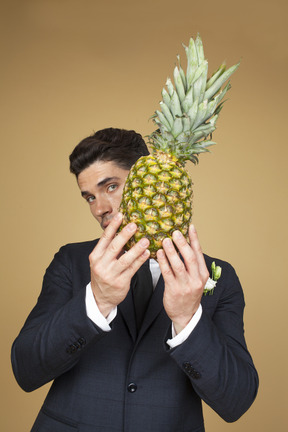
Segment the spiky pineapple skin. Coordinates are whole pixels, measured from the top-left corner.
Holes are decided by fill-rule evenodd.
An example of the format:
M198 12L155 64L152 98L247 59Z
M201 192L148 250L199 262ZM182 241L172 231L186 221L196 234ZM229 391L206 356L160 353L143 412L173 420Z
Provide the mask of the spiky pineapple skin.
M185 237L188 238L188 230L192 215L192 201L193 197L192 182L189 175L182 164L172 155L157 150L153 155L143 156L133 165L126 180L119 210L123 213L123 220L120 230L130 222L135 222L138 228L136 233L128 242L126 246L127 250L143 237L149 238L150 244L149 249L151 258L156 259L157 250L161 249L163 239L167 237L172 237L172 233L176 230L180 230Z

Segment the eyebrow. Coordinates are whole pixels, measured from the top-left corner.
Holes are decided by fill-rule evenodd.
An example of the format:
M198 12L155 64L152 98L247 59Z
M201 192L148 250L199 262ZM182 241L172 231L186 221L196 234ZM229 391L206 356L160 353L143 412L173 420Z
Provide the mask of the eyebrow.
M107 177L97 183L96 186L98 188L100 188L106 184L112 181L116 181L121 179L120 178L116 176L112 176L114 177ZM81 196L84 197L90 194L90 192L88 191L81 191Z

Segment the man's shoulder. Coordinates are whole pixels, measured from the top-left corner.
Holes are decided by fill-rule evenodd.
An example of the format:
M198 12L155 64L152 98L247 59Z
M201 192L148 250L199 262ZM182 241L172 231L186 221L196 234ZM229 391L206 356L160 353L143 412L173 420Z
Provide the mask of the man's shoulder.
M213 262L215 262L216 266L220 266L222 268L233 268L231 264L227 261L222 259L210 256L205 253L203 253L204 258L206 263L207 268L210 269Z
M54 258L52 262L61 262L65 264L77 262L83 262L87 261L90 254L93 250L97 243L99 239L93 240L80 242L68 243L60 247L58 251L55 253Z
M212 273L211 266L214 261L215 265L221 267L221 276L218 283L217 284L225 285L227 281L229 283L230 283L232 279L233 281L238 280L238 276L234 267L227 261L214 257L212 257L206 254L203 254L205 259L206 265L211 277Z
M60 253L64 253L70 255L75 255L82 254L86 255L91 253L94 248L99 240L100 239L95 239L93 240L80 242L68 243L62 246L59 251Z

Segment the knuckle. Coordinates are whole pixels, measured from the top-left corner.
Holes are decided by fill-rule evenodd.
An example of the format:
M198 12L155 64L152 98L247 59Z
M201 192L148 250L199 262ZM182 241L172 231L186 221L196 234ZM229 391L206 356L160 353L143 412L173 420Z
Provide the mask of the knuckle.
M196 291L201 292L202 292L205 286L206 282L206 280L203 280L201 275L199 275L199 276L194 283L194 287Z
M114 236L115 235L111 235L107 229L105 230L104 230L101 237L103 237L101 238L107 241L111 241Z
M89 258L90 265L93 263L94 259L94 253L92 252L90 253L88 258Z
M116 254L120 253L121 249L122 249L126 242L125 240L121 239L120 235L115 237L114 237L110 243L107 249L108 250L114 254Z
M189 282L188 280L186 287L188 293L189 292L192 294L203 290L203 282L200 276L201 275L194 277L192 278L194 279L189 278Z
M197 261L197 260L196 256L193 252L190 257L190 262L194 265Z
M120 267L120 273L121 273L125 270L127 270L130 266L126 261L125 259L121 259L121 257L118 261L118 263Z
M203 284L202 280L199 279L199 280L195 282L195 287L196 291L202 291L203 289Z
M207 281L210 276L210 275L207 269L204 271L204 273L203 278L206 283Z
M180 263L175 264L174 269L175 267L175 272L179 274L184 274L182 273L186 272L186 269L182 261L178 262Z
M172 272L171 268L168 266L164 268L162 272L163 273L163 277L167 276L169 276L167 277L172 276L173 273Z
M112 242L109 247L110 251L114 254L114 253L118 253L119 249L116 244Z
M97 262L98 258L98 255L94 252L96 251L92 251L89 255L88 259L89 258L90 267L94 267Z
M90 269L94 276L100 277L100 275L99 266L96 264L92 265L90 265Z

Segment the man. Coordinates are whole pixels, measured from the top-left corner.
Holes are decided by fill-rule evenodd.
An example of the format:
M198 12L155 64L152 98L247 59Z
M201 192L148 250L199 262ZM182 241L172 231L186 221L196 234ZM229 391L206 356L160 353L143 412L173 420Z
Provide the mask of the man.
M122 249L137 228L133 222L117 234L122 218L118 210L126 177L132 164L142 155L149 153L141 136L135 132L109 128L98 132L80 142L70 156L70 169L76 176L82 197L88 202L92 213L105 231L99 240L67 245L61 248L46 271L40 296L12 348L12 365L18 383L25 391L31 391L50 381L54 381L33 427L32 432L102 431L148 432L204 432L201 399L209 405L226 421L235 421L248 409L256 396L258 385L257 373L246 347L243 331L243 292L234 270L227 262L215 260L222 267L222 274L212 296L202 296L209 274L208 269L214 260L202 254L197 235L193 225L189 230L189 244L177 230L173 235L173 241L165 238L162 249L157 254L157 261L149 260L148 239L143 239L127 252ZM139 318L136 299L142 287L147 295L150 283L154 290L142 322ZM148 262L152 273L152 279L149 271Z

